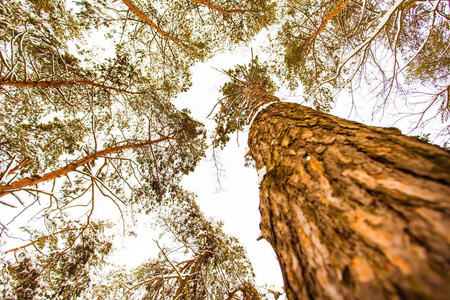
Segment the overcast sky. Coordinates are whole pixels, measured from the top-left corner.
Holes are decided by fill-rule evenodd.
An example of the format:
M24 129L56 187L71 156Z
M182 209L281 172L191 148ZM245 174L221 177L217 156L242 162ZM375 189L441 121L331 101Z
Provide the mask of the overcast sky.
M260 235L259 224L260 218L259 207L259 193L257 181L257 171L251 167L245 167L244 157L248 150L247 141L248 130L233 136L224 150L218 152L224 173L224 177L220 177L220 184L223 189L218 191L219 187L216 176L216 172L210 150L207 158L203 160L193 173L186 177L182 182L185 187L198 195L197 201L205 214L217 220L224 221L224 229L227 233L237 237L245 247L254 267L258 284L272 284L281 287L282 281L281 272L273 250L265 240L256 241ZM211 119L206 119L217 100L222 97L219 90L228 78L217 70L233 68L236 64L245 64L251 61L251 47L241 47L230 53L221 54L206 62L197 64L192 68L193 78L193 84L189 91L180 95L175 101L177 107L190 109L194 118L204 123L209 131L210 136L215 124ZM373 110L377 103L375 98L365 98L357 91L354 95L356 106L352 108L352 98L347 94L341 93L331 112L334 115L353 120L369 125L389 127L395 126L400 129L406 134L420 134L420 130L411 133L413 119L405 118L399 121L401 116L419 107L407 107L400 102L389 106L386 110L374 115ZM284 101L296 102L308 106L312 105L306 102L300 91L292 94L281 91L276 95ZM262 48L265 32L252 45L254 54L264 59L264 54ZM438 131L441 124L434 123L427 129ZM372 87L368 86L363 88L362 92L366 92Z
M251 167L245 167L244 157L248 150L247 141L247 132L240 132L239 137L233 136L225 149L219 152L220 162L225 175L220 178L223 190L219 190L214 164L209 150L208 155L193 172L182 181L183 187L198 194L197 201L205 214L217 221L223 221L225 232L237 237L245 247L255 270L257 283L262 285L267 284L282 287L281 271L271 246L264 240L256 241L260 235L259 224L260 218L259 207L259 195L256 170ZM228 78L217 69L229 69L238 64L245 64L249 62L251 57L250 47L242 47L232 52L221 54L206 62L197 64L192 68L193 78L193 84L189 91L182 94L174 101L178 108L189 108L192 112L192 116L205 124L210 136L215 125L213 121L205 118L221 96L219 89ZM369 99L361 99L355 94L358 101L358 111L351 110L349 97L344 97L339 100L332 111L334 115L358 121L368 125L394 126L402 129L404 133L410 133L410 124L408 118L396 123L400 112L405 112L408 108L398 104L396 109L391 108L385 112L382 123L380 121L381 115L373 117L372 112L375 103ZM139 238L130 238L122 242L119 253L114 256L121 263L127 263L131 266L135 266L152 257L157 250L155 243L147 237L150 230L145 223L139 223L136 229ZM290 95L286 92L280 92L276 95L285 101L295 102L308 105L304 100L300 92L295 95ZM264 59L261 46L264 42L263 38L252 45L254 54ZM108 214L106 202L97 216Z

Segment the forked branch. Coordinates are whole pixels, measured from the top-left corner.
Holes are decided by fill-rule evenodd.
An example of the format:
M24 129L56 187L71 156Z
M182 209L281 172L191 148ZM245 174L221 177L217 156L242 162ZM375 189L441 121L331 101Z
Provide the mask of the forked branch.
M350 54L344 59L340 63L337 67L335 74L330 78L320 83L314 90L321 86L334 80L339 77L343 68L354 56L367 50L371 44L376 38L378 35L385 27L388 23L390 19L397 11L407 0L397 0L393 6L384 14L376 28L372 32L365 40L352 50Z
M349 2L349 0L337 0L339 1L338 6L333 9L323 18L322 22L316 31L306 39L303 45L307 45L314 41L317 36L323 31L328 23L332 18L343 10L345 9Z

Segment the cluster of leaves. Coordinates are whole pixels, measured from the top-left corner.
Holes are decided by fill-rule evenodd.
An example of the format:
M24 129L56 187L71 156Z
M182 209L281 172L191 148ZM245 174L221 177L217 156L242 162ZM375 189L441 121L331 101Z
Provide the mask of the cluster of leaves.
M42 122L45 117L58 111L68 114L73 105L84 107L83 103L75 102L70 105L66 103L67 99L58 94L59 90L53 93L40 88L22 89L5 87L9 84L22 84L49 79L55 81L65 80L69 73L77 73L81 71L76 58L67 53L64 46L70 38L74 38L79 32L79 28L71 15L67 13L60 3L56 1L43 4L37 1L35 5L13 1L2 1L0 8L2 16L17 16L11 19L2 19L0 39L1 69L0 77L1 91L1 144L2 172L6 171L3 163L13 158L19 162L28 162L25 168L31 172L40 172L47 167L54 165L55 161L68 146L71 153L76 149L88 130L80 116L66 115L64 119L57 118L53 121ZM81 99L75 96L70 101Z
M63 19L73 20L73 16L60 1L48 2L44 8L21 6L21 1L2 4L2 8L10 14L19 16L3 35L1 87L2 91L2 115L0 148L2 182L6 187L40 174L44 175L50 172L60 172L57 177L65 176L64 167L76 163L79 171L74 181L78 183L76 187L82 195L86 190L82 188L83 184L91 186L92 177L110 193L117 199L124 197L123 187L127 186L133 190L129 174L133 173L138 182L146 182L139 189L154 192L152 196L162 197L165 192L164 186L176 185L181 175L189 173L203 155L204 147L202 125L190 118L186 112L177 111L167 97L178 92L176 85L169 86L158 76L145 75L148 69L142 68L137 59L127 52L125 45L118 45L116 57L82 67L82 62L69 54L67 48L68 39L82 34L83 26L75 22L68 24ZM78 197L70 187L73 183L69 180L65 183L64 196L72 199L62 201L68 203ZM36 28L28 24L32 18L41 20ZM93 156L94 160L88 165L79 162ZM56 10L61 11L57 24L53 17ZM70 28L74 33L69 34L61 28ZM161 141L153 146L152 140ZM92 167L97 160L97 169ZM129 155L131 151L135 157Z
M3 261L3 297L66 299L88 294L91 287L91 268L103 266L105 256L111 251L111 244L98 237L102 224L94 222L94 212L98 198L108 198L115 203L123 217L125 208L132 214L142 211L162 216L165 208L178 207L177 219L189 208L194 212L186 214L193 226L206 236L189 241L191 258L197 262L186 265L185 271L191 274L188 281L174 278L173 284L190 286L180 292L204 296L208 293L225 295L238 286L243 286L234 293L253 293L251 268L236 240L228 237L218 227L209 224L194 205L192 197L179 190L180 178L192 171L203 155L206 147L204 126L191 118L188 110L177 110L169 100L190 86L189 67L227 45L248 40L273 20L275 4L268 1L203 1L191 0L158 2L152 1L77 1L69 3L63 0L0 1L0 198L0 204L16 209L16 204L23 207L23 212L39 202L41 209L37 214L52 224L45 232L29 231L31 242L25 247L14 250L16 261ZM88 44L81 42L93 34L93 30L105 34L116 52L106 59ZM143 265L138 273L150 276L165 276L171 260L159 258L160 269ZM190 227L179 227L172 223L165 227L176 235L195 236ZM73 206L82 209L80 221L55 222L60 219L71 220ZM146 285L147 293L154 295L165 295L159 285ZM1 222L1 236L14 236ZM231 282L218 284L215 280L219 273ZM78 53L71 52L69 44L75 45ZM199 225L194 225L194 218L200 218Z
M87 226L74 222L58 224L53 220L49 220L52 231L52 235L46 235L42 232L31 232L33 242L13 250L15 255L15 261L5 261L2 257L1 268L1 283L3 287L0 292L3 299L33 299L37 298L54 299L75 299L90 289L91 285L90 273L101 267L105 264L105 257L111 252L112 244L104 234L104 229L110 225L104 222L98 223L92 222ZM26 249L32 247L38 250L30 252Z
M91 297L103 296L101 297L134 299L138 298L149 299L164 299L168 298L193 299L260 299L261 295L254 284L252 267L245 255L245 251L236 239L225 234L222 229L220 224L216 224L206 219L195 202L195 195L179 189L170 193L174 204L170 206L159 207L158 218L155 224L164 231L159 240L168 241L168 247L161 246L156 242L160 250L158 257L151 260L128 272L123 268L116 269L105 275L103 279L93 286Z
M2 115L0 149L2 183L8 186L26 178L41 174L99 153L128 144L138 156L137 162L142 175L133 177L146 178L153 190L160 190L157 194L164 195L162 184L172 185L177 183L175 174L185 174L192 169L203 154L201 125L187 117L185 112L177 112L168 100L189 86L189 67L195 62L203 59L231 35L238 41L247 40L270 22L274 7L269 1L255 1L214 3L201 1L172 1L163 3L123 1L77 2L77 13L67 9L64 1L26 2L18 0L0 4L4 15L18 15L12 21L5 18L2 23L5 30L0 38L1 67ZM69 53L67 43L71 40L86 36L89 28L103 30L116 42L115 57L104 60L96 58L93 50L81 49L86 61L81 61ZM85 168L84 173L97 179L103 176L118 181L128 177L122 174L104 175ZM165 137L165 142L154 146L145 143ZM165 174L160 170L170 170Z
M190 74L189 69L195 62L200 61L212 56L218 50L229 49L233 44L248 41L261 30L272 22L276 4L269 0L259 1L252 0L240 1L212 1L189 0L165 1L138 1L122 0L120 1L97 1L93 3L88 1L80 1L83 8L83 17L95 24L107 24L106 34L120 41L117 45L117 51L121 53L131 53L135 64L143 68L145 76L149 76L159 81L158 87L166 92L165 96L172 97L181 91L186 91L190 85Z
M268 95L273 93L276 87L270 76L268 64L258 62L258 57L256 57L247 65L238 65L233 69L226 71L222 71L229 77L229 81L222 86L221 91L224 96L217 104L220 108L213 118L217 124L214 137L214 146L223 148L229 140L232 133L243 129L250 121L253 114L257 112L258 108L274 99ZM259 94L262 90L270 99Z
M272 47L278 51L276 56L284 59L277 67L277 74L294 88L300 84L317 109L329 111L334 97L341 89L348 88L351 93L360 88L364 94L375 96L377 100L375 111L383 111L394 98L403 97L406 103L410 105L416 104L406 96L414 92L418 83L434 91L419 115L418 125L423 125L426 121L423 115L433 111L437 114L442 114L443 120L447 120L449 113L448 109L449 71L449 16L450 8L447 1L375 1L363 1L335 0L307 1L286 1L282 11L283 17L281 27L277 39L279 47Z
M109 285L96 285L99 292L130 297L139 289L151 299L168 295L204 299L213 295L219 298L258 298L252 279L251 268L236 240L225 235L219 225L211 224L198 210L192 196L178 189L181 177L193 170L206 151L205 134L203 125L189 117L189 111L178 111L169 100L190 87L190 66L238 42L246 42L279 17L281 27L273 46L279 59L275 73L293 88L301 84L316 108L325 111L330 109L335 91L381 78L373 91L384 101L379 107L386 107L389 96L404 92L400 83L404 78L412 84L419 82L436 90L418 122L425 122L425 113L436 105L444 121L449 118L449 1L412 1L288 0L275 2L267 0L226 1L180 0L169 1L107 0L69 2L62 0L9 0L0 2L0 197L7 195L0 203L14 208L16 202L26 209L39 201L44 207L39 214L49 220L65 217L69 207L84 206L85 224L67 232L70 226L58 223L46 233L30 233L38 255L17 254L16 263L5 262L5 297L29 298L35 296L63 298L85 294L89 283L77 283L82 276L88 277L90 262L99 265L110 250L103 241L86 234L97 227L92 218L97 197L110 198L122 210L153 212L179 245L183 255L162 248L158 258L137 268L128 276L123 272L110 277L118 289L108 290ZM271 94L275 89L268 66L255 59L249 64L225 72L231 79L221 88L225 98L219 101L220 110L214 117L217 123L214 145L223 147L233 132L244 128L262 105L276 100ZM105 34L115 52L110 58L103 58L88 44L81 42L94 33ZM69 51L69 43L76 45L78 53ZM380 63L380 56L388 57L386 65ZM47 181L52 183L50 189L41 185ZM44 205L43 195L48 196Z

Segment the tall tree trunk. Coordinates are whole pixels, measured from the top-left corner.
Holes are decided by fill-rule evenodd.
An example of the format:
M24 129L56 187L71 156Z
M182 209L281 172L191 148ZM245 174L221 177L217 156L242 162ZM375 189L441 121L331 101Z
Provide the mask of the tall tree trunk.
M250 129L249 145L258 170L265 174L260 187L261 230L263 237L271 243L277 255L281 267L288 299L449 299L450 288L450 154L440 148L403 135L396 129L371 127L331 116L297 104L276 102L263 109L256 117ZM259 89L259 97L265 97Z

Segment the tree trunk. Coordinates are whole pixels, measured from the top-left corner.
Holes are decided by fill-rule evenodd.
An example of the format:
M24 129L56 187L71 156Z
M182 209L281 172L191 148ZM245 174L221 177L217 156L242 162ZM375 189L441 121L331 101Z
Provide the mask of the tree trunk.
M271 243L277 255L281 267L288 299L448 299L450 291L450 154L440 148L403 135L397 129L371 127L331 116L297 104L276 102L267 107L257 115L250 129L249 144L257 169L265 175L260 187L261 230L263 237Z

